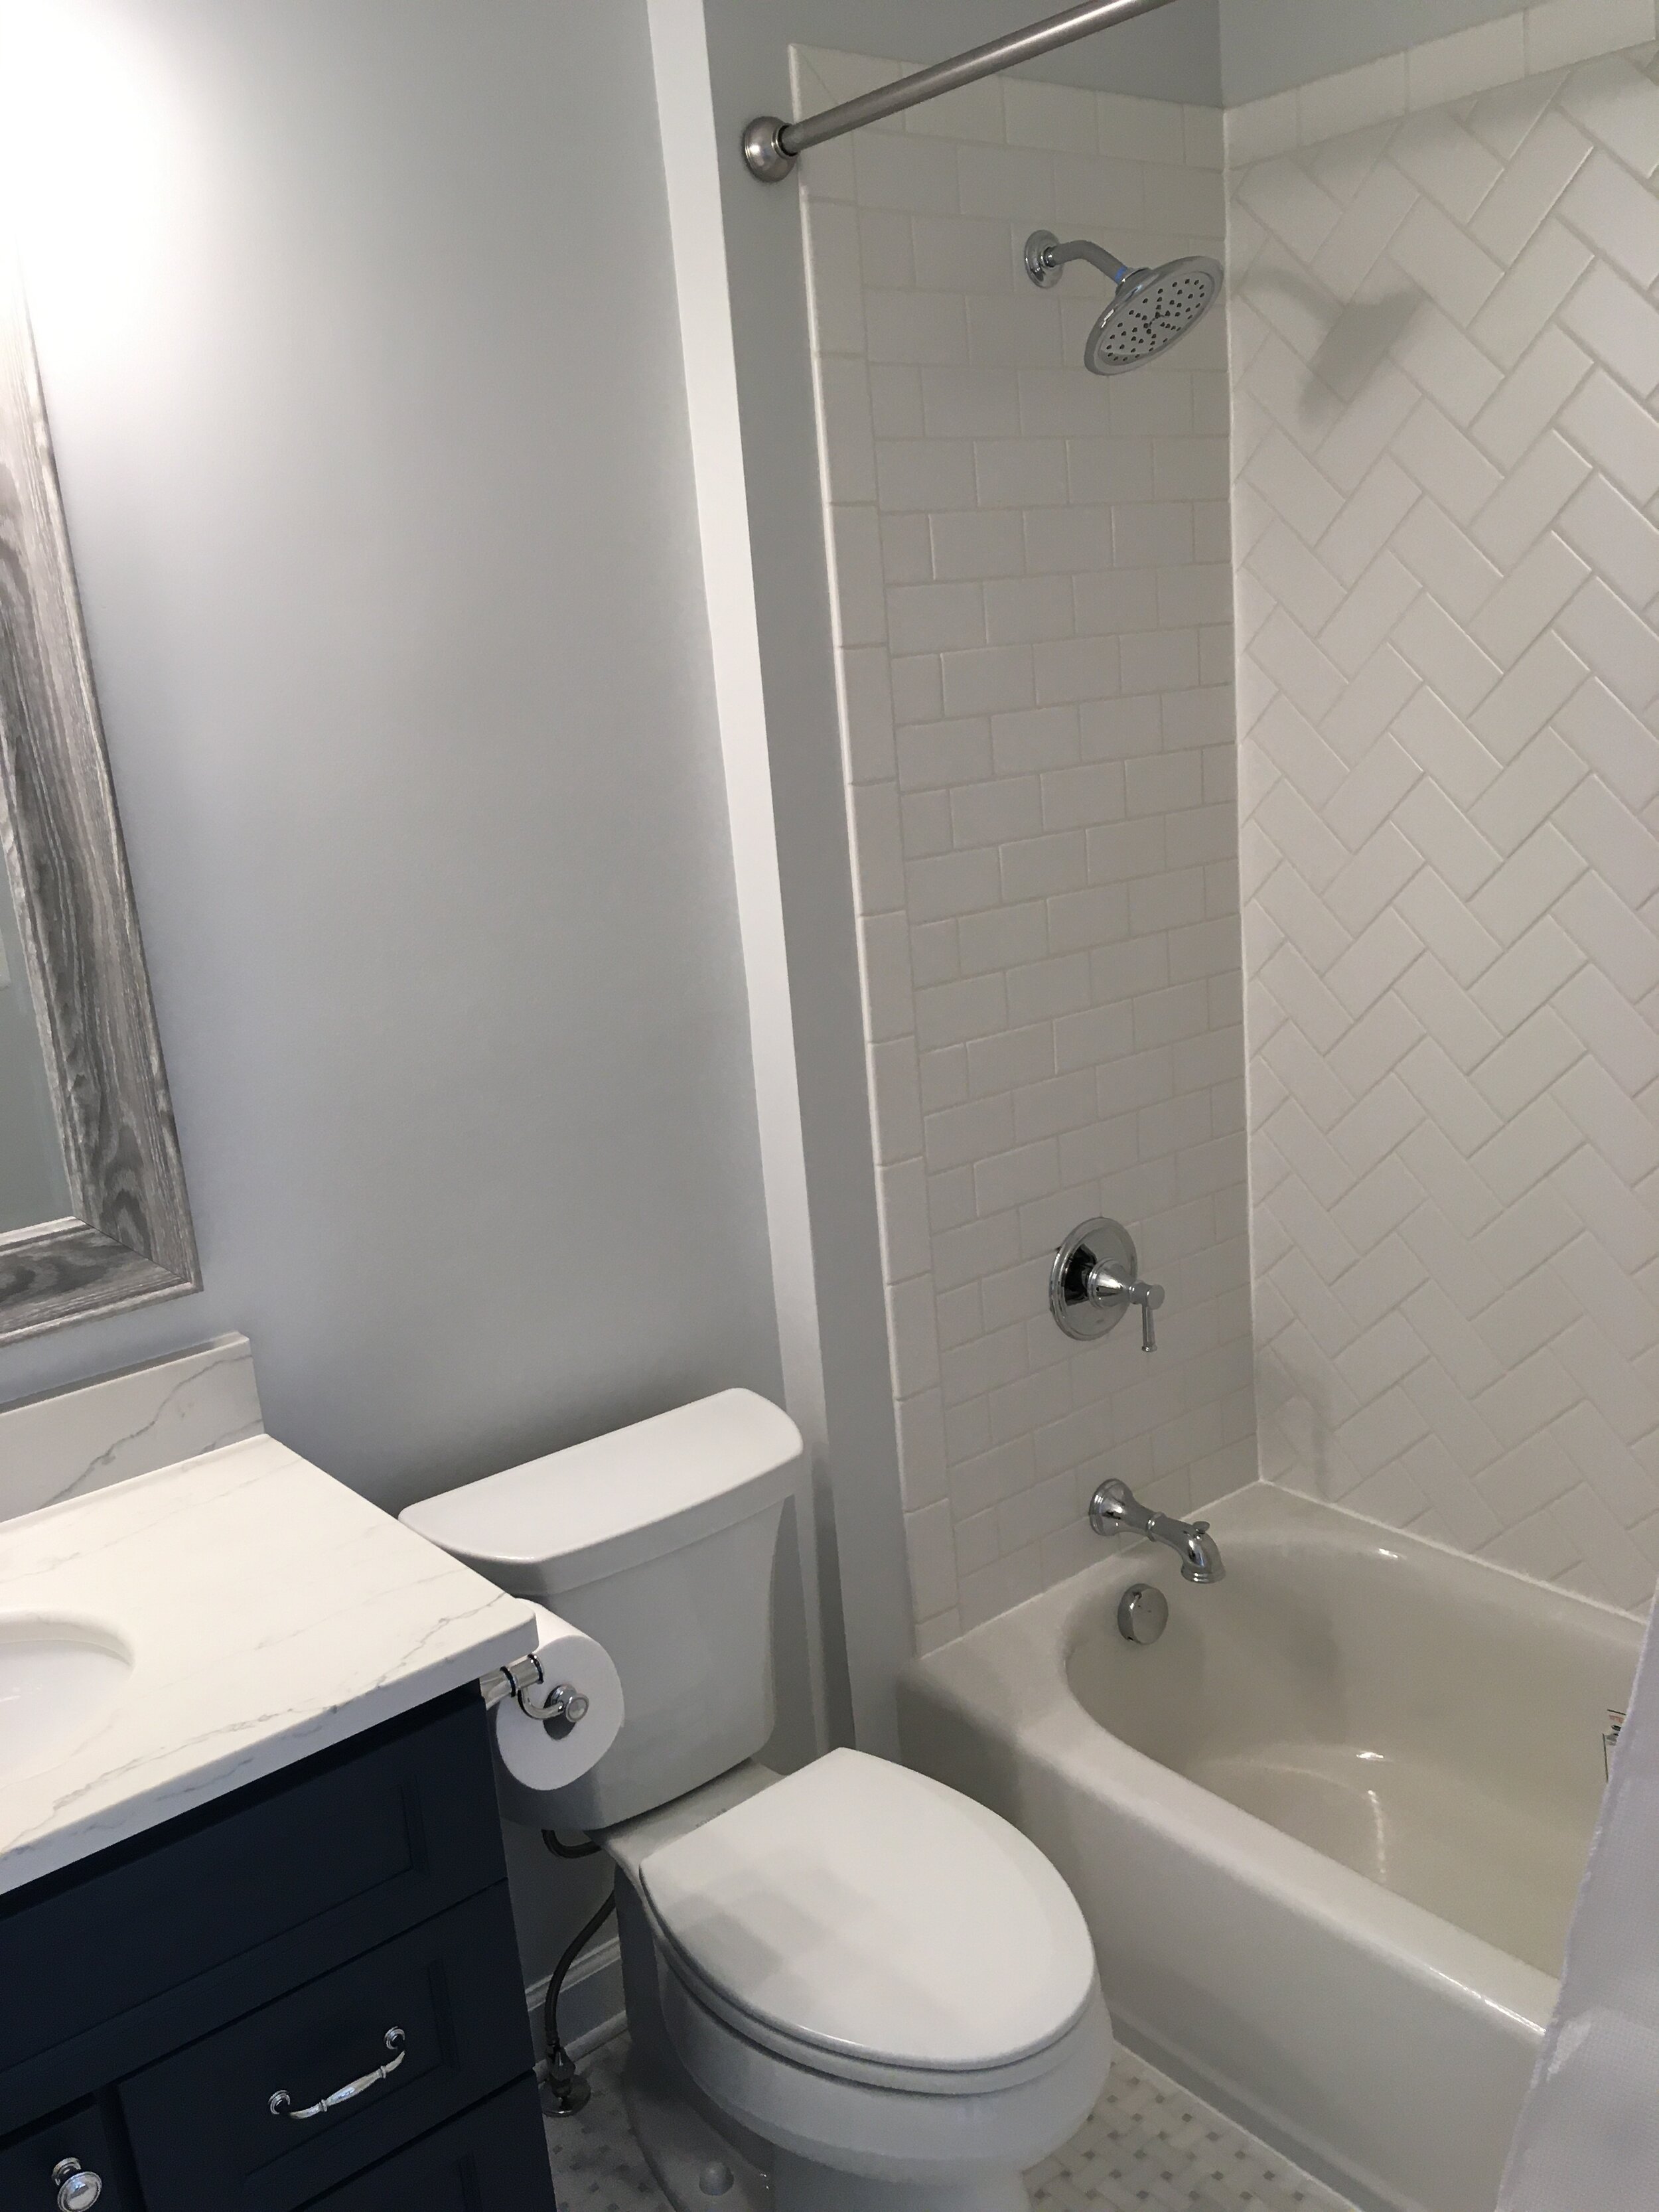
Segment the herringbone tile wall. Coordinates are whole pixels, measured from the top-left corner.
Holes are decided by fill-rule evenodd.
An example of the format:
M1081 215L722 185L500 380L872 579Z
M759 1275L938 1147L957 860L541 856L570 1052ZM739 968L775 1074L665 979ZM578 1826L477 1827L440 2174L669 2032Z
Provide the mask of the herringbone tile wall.
M1217 314L1166 361L1108 382L1083 369L1082 342L1106 295L1091 271L1039 294L1024 274L1019 251L1033 228L1092 234L1146 262L1219 247L1224 216L1219 113L1012 79L987 82L806 155L802 167L888 1299L914 1605L923 1647L1005 1608L1099 1554L1083 1509L1108 1467L1178 1513L1255 1476L1246 1223L1224 323ZM1169 1289L1152 1361L1130 1326L1088 1347L1063 1338L1048 1313L1047 1271L1060 1236L1099 1212L1132 1225L1146 1272ZM896 64L798 52L800 113L901 73Z
M1295 150L1246 161L1230 175L1231 346L1256 1377L1263 1472L1270 1478L1626 1606L1646 1602L1659 1570L1659 64L1648 46L1482 91L1403 109L1407 58L1353 74L1332 98L1300 97ZM1626 0L1585 0L1469 36L1528 66L1580 52L1586 26L1632 12ZM1390 118L1337 137L1321 134L1380 109Z

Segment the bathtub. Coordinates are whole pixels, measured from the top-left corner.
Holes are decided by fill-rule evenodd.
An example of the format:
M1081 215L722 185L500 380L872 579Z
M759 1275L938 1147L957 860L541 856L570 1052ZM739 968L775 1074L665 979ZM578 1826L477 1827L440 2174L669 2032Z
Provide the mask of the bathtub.
M900 1685L900 1735L907 1761L1004 1813L1044 1850L1069 1881L1089 1921L1119 2035L1362 2205L1396 2212L1492 2212L1506 2147L1553 2002L1568 1918L1604 1784L1603 1732L1631 1688L1641 1629L1630 1617L1263 1484L1207 1508L1228 1572L1217 1586L1188 1586L1169 1552L1115 1543L1100 1564L911 1666ZM1146 1648L1124 1641L1115 1623L1119 1597L1137 1581L1155 1583L1170 1601L1168 1629Z

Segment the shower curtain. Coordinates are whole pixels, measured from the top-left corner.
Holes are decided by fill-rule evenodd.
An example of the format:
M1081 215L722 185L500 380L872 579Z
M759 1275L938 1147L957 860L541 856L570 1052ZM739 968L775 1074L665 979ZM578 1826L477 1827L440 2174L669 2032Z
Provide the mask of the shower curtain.
M1574 1912L1557 2004L1514 2138L1500 2193L1498 2212L1653 2212L1659 2204L1659 1662L1651 1615L1630 1705L1613 1757L1611 1777Z

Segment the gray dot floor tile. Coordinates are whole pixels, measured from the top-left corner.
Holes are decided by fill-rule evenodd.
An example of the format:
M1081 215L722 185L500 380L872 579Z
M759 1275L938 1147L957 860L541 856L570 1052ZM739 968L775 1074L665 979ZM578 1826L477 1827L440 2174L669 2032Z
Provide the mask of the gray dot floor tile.
M1352 2212L1344 2201L1146 2063L1119 2047L1103 2098L1076 2136L1027 2175L1034 2212ZM581 2062L594 2094L581 2114L547 2123L548 2142L560 2212L667 2212L627 2123L619 2089L628 2042L622 2035Z
M623 2034L588 2055L580 2064L593 2091L590 2101L579 2115L544 2122L559 2212L665 2212L666 2202L651 2175L628 2123L621 2096L621 2075L629 2047Z

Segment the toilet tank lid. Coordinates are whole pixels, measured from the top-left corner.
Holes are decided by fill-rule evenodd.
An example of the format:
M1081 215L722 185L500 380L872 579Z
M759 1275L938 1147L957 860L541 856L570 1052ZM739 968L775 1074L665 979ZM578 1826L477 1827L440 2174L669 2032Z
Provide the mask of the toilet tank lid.
M420 1534L519 1595L556 1596L726 1528L787 1495L805 1443L790 1416L751 1390L733 1388L491 1475L405 1508L399 1519Z

